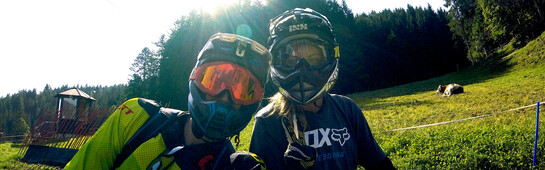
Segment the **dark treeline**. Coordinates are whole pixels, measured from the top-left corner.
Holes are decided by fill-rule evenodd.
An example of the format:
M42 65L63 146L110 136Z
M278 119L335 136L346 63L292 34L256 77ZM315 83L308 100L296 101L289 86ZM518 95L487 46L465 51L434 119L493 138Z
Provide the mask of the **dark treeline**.
M466 55L473 64L481 63L507 55L516 49L526 45L530 41L534 39L542 33L545 29L545 0L446 0L446 4L449 8L448 14L451 19L449 25L452 32L456 35L457 44L463 44Z
M251 38L267 46L268 28L268 21L273 17L287 10L297 7L309 7L327 16L333 25L339 42L341 55L339 79L332 92L343 94L361 91L378 89L429 78L458 70L471 64L466 58L463 46L458 47L452 39L453 35L450 30L448 13L444 11L435 11L429 7L425 8L408 6L404 9L386 10L379 13L363 14L354 15L344 1L318 0L271 0L266 4L259 2L252 2L248 0L236 5L221 8L213 15L196 11L181 17L176 23L170 34L162 37L155 44L159 49L155 51L144 48L135 61L132 68L134 74L129 81L128 96L133 97L137 96L151 98L169 104L172 108L187 109L188 78L199 51L210 36L218 32L237 33L237 27L243 24L250 26L252 31ZM267 94L272 95L276 89L273 85L269 83Z
M36 89L30 90L22 90L12 95L10 94L0 99L0 132L2 132L6 135L16 135L26 133L33 125L43 112L50 113L55 112L57 101L56 95L68 89L73 88L66 85L58 88L52 88L47 84L43 90L38 93ZM97 100L92 105L93 108L98 108L103 109L117 106L126 99L124 93L126 89L126 85L102 86L79 86L79 88Z
M447 12L442 10L434 11L429 5L427 8L415 7L408 5L406 9L385 10L379 13L373 12L369 14L362 14L355 17L355 33L348 35L338 34L351 41L344 41L340 39L342 47L349 48L341 60L341 72L336 91L343 94L389 87L438 76L468 66L467 60L463 54L463 49L456 46L452 38L452 34L449 30Z
M270 0L266 1L242 0L237 4L221 7L214 15L195 10L177 20L167 35L161 35L154 48L144 47L137 56L131 68L133 74L126 85L109 87L81 88L88 93L95 91L102 94L90 94L98 100L96 106L107 107L118 104L129 98L142 97L153 99L164 105L183 110L187 110L188 79L199 52L210 36L218 32L231 33L242 33L267 47L268 23L271 18L289 9L300 7L312 8L328 17L334 27L341 53L339 78L332 92L343 94L379 89L426 79L456 71L475 64L484 64L493 59L507 55L528 42L545 30L545 0L444 0L448 10L434 11L430 6L424 7L407 6L403 9L384 10L367 14L354 14L344 1L326 0ZM39 94L34 91L25 91L0 99L0 127L4 130L17 122L34 120L41 111L55 107L54 95L69 88L51 89L46 88ZM271 96L277 90L270 82L265 96ZM246 30L237 30L242 24L251 27L251 34Z
M249 25L252 31L251 38L267 46L268 28L268 20L286 10L298 7L309 7L327 16L335 29L341 52L339 79L332 92L342 94L379 89L430 78L459 70L471 65L486 63L490 59L494 59L505 56L524 45L545 30L545 0L445 0L446 10L435 11L429 7L413 7L409 5L404 9L385 10L368 14L354 14L344 1L328 0L280 0L258 1L242 0L239 4L223 7L213 15L196 11L182 17L176 22L169 35L163 35L155 44L159 49L155 51L144 48L131 68L135 73L129 81L128 96L134 97L139 96L158 100L175 108L187 109L188 77L200 49L211 35L218 32L237 33L237 27L243 24ZM268 84L267 94L271 95L275 90L272 84Z

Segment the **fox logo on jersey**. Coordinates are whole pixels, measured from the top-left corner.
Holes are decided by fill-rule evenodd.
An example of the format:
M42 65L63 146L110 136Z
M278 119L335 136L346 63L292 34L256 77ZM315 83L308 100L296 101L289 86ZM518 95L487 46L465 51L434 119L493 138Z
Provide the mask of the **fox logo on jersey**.
M331 140L338 142L342 146L350 139L350 135L346 127L340 129L324 128L315 129L310 131L304 132L306 144L310 146L315 148L319 148L325 145L327 146L331 146L332 145Z
M350 135L347 131L347 127L340 129L330 129L332 130L331 139L338 142L343 146L346 140L350 139Z

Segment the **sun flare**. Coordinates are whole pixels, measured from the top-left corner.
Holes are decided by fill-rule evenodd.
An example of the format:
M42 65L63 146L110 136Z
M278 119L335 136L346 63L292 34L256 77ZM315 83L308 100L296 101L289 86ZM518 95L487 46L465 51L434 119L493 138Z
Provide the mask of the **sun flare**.
M196 2L193 3L198 3L198 8L197 10L211 14L215 14L217 9L220 7L231 5L232 5L239 2L236 0L199 0Z

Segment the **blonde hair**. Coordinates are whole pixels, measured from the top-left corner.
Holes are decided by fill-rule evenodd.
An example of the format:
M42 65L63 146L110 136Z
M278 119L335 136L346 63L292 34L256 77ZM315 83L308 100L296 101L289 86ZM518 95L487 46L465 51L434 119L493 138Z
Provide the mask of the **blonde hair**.
M271 113L267 116L276 116L278 117L283 116L287 117L290 121L290 122L295 118L293 117L297 117L301 124L303 128L303 131L307 129L307 122L305 117L304 112L300 105L294 102L287 99L280 93L276 93L275 95L269 98L269 101L272 106L272 110Z

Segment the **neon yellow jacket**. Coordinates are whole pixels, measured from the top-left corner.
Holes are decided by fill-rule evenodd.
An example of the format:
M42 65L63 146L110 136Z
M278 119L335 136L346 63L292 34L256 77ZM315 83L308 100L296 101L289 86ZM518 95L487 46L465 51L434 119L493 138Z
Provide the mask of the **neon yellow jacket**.
M127 101L120 105L89 140L79 150L69 163L65 167L65 169L112 169L117 156L121 153L124 146L130 139L154 113L147 112L158 112L159 106L152 101L140 98L135 98ZM181 119L182 124L171 127L156 136L146 141L137 147L118 168L121 169L144 169L161 159L162 163L162 168L173 169L189 169L186 167L203 167L204 165L198 165L205 160L223 160L226 156L227 160L211 165L205 167L213 167L224 166L227 161L230 154L234 152L234 148L229 141L228 144L224 141L220 142L218 147L218 143L195 145L186 146L184 152L171 157L166 157L162 156L176 146L183 145L183 130L178 129L184 127L185 121L189 115ZM202 151L197 154L195 151ZM168 140L164 139L164 136L168 138ZM228 150L224 146L230 147ZM182 161L184 165L181 166Z

